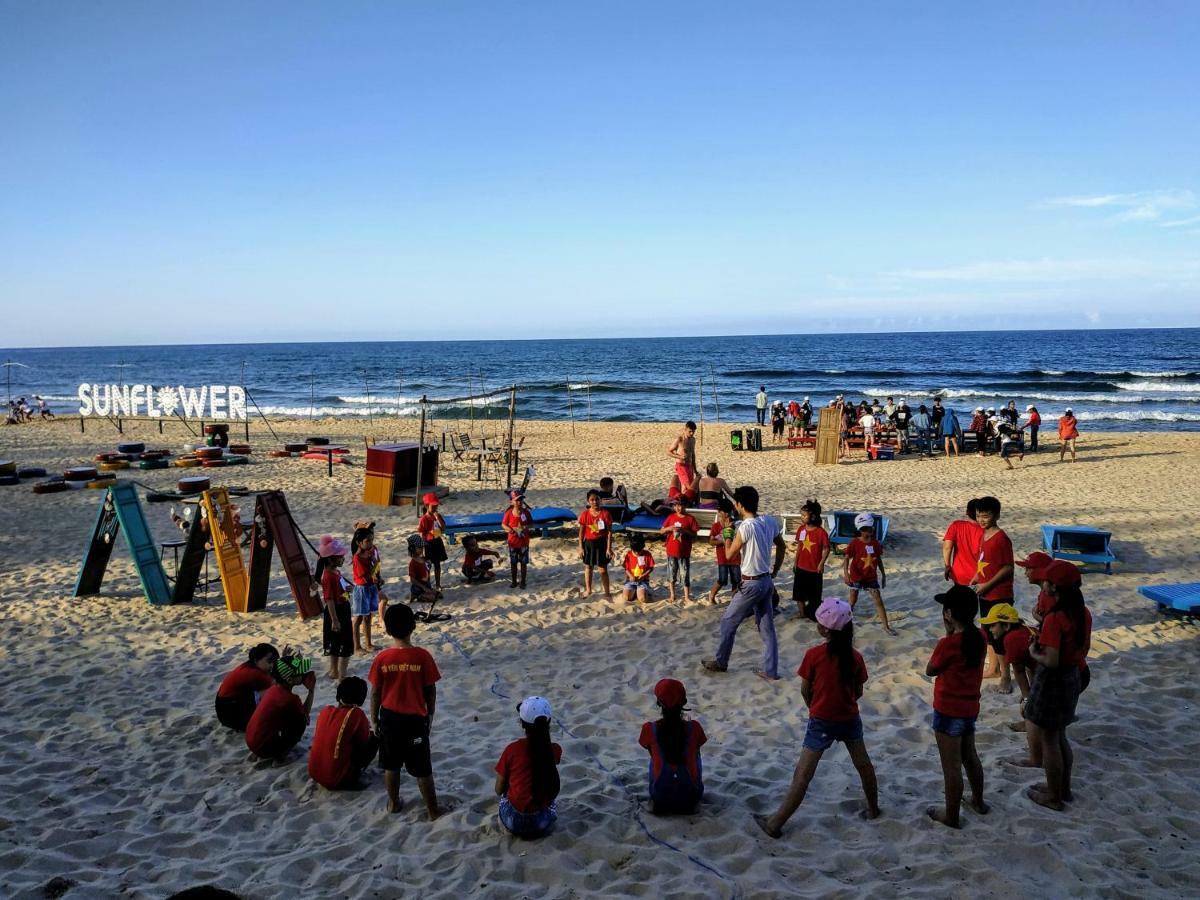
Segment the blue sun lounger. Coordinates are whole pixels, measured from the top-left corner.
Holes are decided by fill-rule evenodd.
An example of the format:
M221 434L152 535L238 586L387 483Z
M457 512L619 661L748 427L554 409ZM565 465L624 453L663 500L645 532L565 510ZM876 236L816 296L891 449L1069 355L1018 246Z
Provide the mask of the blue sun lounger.
M1104 564L1106 574L1111 574L1111 563L1117 560L1110 547L1111 533L1087 526L1042 525L1041 530L1044 550L1053 558L1075 562Z
M838 511L826 515L826 528L828 532L830 543L836 546L845 546L858 535L853 521L859 513L851 511ZM875 537L881 544L885 543L890 522L888 517L875 513L874 518Z
M1142 586L1138 588L1138 592L1148 599L1156 603L1161 611L1169 609L1188 615L1200 616L1200 583L1187 583L1185 584Z
M451 544L455 543L458 535L463 534L490 535L503 534L501 524L503 512L468 515L455 515L445 516L446 523L444 533ZM532 529L539 536L544 536L546 531L577 520L578 515L575 511L561 507L530 508L532 516Z

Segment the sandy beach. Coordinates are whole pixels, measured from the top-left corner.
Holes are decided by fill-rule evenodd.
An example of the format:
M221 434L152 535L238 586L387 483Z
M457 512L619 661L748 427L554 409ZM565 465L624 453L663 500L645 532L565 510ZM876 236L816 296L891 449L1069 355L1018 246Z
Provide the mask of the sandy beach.
M814 468L812 451L732 452L727 427L708 425L698 452L700 465L715 460L730 483L757 486L765 513L796 512L809 496L829 510L870 510L891 515L886 602L899 637L884 635L867 600L860 604L857 643L871 673L860 708L880 785L881 819L861 822L859 780L841 748L827 752L805 804L775 842L756 829L751 815L774 809L792 774L807 718L794 669L819 636L788 602L779 625L782 682L768 685L753 676L762 648L751 623L741 628L728 674L706 676L698 663L714 651L721 606L583 598L574 532L533 541L528 590L465 585L457 571L462 546L451 546L445 605L451 621L418 629L415 640L434 654L443 674L432 738L435 778L448 814L428 823L410 778L401 785L406 809L389 817L378 769L367 792L340 796L314 787L304 765L312 727L287 765L256 763L239 735L216 723L212 702L219 680L260 640L320 656L320 621L300 622L277 561L265 613L228 614L216 586L190 606L151 607L121 543L99 596L74 600L71 592L101 493L87 490L36 496L27 485L0 488L0 614L5 634L0 753L0 896L39 897L51 879L69 879L68 897L162 897L191 885L214 884L247 897L887 896L1190 896L1200 891L1200 690L1196 685L1200 626L1164 616L1136 593L1137 585L1197 580L1196 508L1200 505L1200 434L1084 432L1076 464L1059 464L1056 441L1007 472L998 458L920 459ZM1039 548L1041 523L1088 524L1110 529L1119 560L1111 577L1090 569L1082 588L1094 616L1091 684L1070 733L1076 753L1076 801L1060 814L1033 805L1022 793L1041 774L1000 764L1024 745L1005 725L1018 718L1016 696L984 695L978 737L991 815L965 814L961 833L928 822L924 808L942 801L942 777L929 721L932 686L923 669L940 631L941 533L969 499L988 493L1004 502L1001 523L1020 555ZM413 509L362 505L363 437L413 439L416 422L273 422L281 440L323 434L352 447L354 464L327 472L323 462L266 458L278 442L254 422L251 466L210 471L214 484L284 489L294 516L312 541L327 532L348 540L354 519L375 518L385 574L402 581ZM529 502L577 508L602 474L624 483L634 501L665 496L675 424L579 423L518 421L523 461L536 467ZM497 823L493 767L505 743L520 736L514 705L530 692L550 698L563 754L558 829L539 842L516 841ZM681 679L711 742L704 748L705 801L696 816L660 819L646 811L646 753L636 744L640 724L655 715L651 686L664 675ZM176 422L161 438L153 425L130 423L123 438L106 422L71 420L0 429L0 457L58 472L130 438L179 451L192 437ZM502 510L502 483L475 481L475 465L444 454L445 514ZM716 571L706 546L693 562L694 594L702 599ZM144 505L156 538L173 538L167 504ZM172 469L120 474L165 489L187 472ZM1017 579L1017 607L1028 615L1037 591ZM313 710L333 701L333 686L322 678ZM355 656L349 673L365 677L370 660ZM434 432L466 430L466 423L435 422ZM777 584L790 597L790 559ZM826 594L842 586L827 572Z

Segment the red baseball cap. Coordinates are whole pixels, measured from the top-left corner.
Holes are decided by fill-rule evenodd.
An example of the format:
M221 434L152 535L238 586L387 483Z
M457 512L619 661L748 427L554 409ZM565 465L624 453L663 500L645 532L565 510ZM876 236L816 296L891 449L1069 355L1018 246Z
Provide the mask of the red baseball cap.
M1031 575L1034 580L1040 582L1049 582L1057 587L1080 586L1082 581L1079 569L1071 563L1061 560L1054 560L1050 564L1032 571Z
M687 702L685 686L677 679L663 678L655 685L654 692L656 698L664 708L674 708L684 706Z
M1041 551L1037 551L1029 554L1025 559L1015 561L1016 565L1029 569L1041 569L1051 564L1055 560L1048 554Z
M438 498L434 492L426 492L422 498L422 502L428 505L439 505Z

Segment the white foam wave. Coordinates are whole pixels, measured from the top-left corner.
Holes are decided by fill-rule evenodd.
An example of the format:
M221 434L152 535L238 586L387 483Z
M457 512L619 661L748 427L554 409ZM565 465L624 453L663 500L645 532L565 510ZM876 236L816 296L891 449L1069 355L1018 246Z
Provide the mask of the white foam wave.
M1157 392L1190 393L1200 397L1200 384L1194 383L1167 384L1144 381L1137 381L1117 385L1118 389L1124 391L1146 391Z
M351 405L363 405L378 409L390 404L393 408L398 404L402 406L412 404L418 404L421 398L417 396L398 396L382 393L371 397L357 395L347 396L336 396L339 402ZM461 406L493 406L504 405L508 402L509 396L507 392L501 392L454 402L450 405ZM434 407L438 405L436 398L431 398L430 402Z
M1187 371L1150 371L1128 370L1102 370L1092 373L1103 376L1120 375L1127 375L1146 378L1170 378L1181 377L1190 373Z
M586 390L590 388L599 386L599 383L582 382L584 383L568 383L568 390L575 391L582 390Z
M1073 403L1111 403L1124 405L1142 403L1166 403L1187 402L1192 398L1180 397L1156 397L1137 394L1087 392L1083 393L1065 394L1030 391L1017 391L1001 394L984 391L962 390L949 390L940 392L944 399L969 399L1002 400L1006 404L1008 399L1016 400L1020 409L1023 403L1034 401Z
M369 396L337 396L338 402L349 404L366 404L377 406L388 403L413 404L419 402L420 397L412 397L389 395L383 392Z
M415 416L420 414L420 406L405 406L399 407L393 405L380 405L373 407L318 406L314 407L304 406L284 406L264 405L260 408L264 415L269 415L296 417L307 417L311 414L317 417L365 417L370 415L383 416Z
M1077 419L1081 421L1121 421L1126 422L1149 421L1178 423L1183 422L1200 422L1200 413L1178 413L1159 411L1083 411L1076 414Z

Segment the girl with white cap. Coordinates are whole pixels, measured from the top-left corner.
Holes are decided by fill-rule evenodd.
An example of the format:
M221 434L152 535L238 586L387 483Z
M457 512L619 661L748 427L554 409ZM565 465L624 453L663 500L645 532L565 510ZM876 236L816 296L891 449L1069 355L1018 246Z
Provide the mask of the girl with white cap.
M879 817L876 774L865 746L862 723L857 704L868 676L863 656L853 648L853 623L850 605L842 599L826 598L815 612L819 634L826 640L807 651L797 672L801 680L801 694L810 712L800 758L796 766L790 787L778 809L770 816L756 816L755 820L767 835L780 838L782 827L801 805L823 754L836 742L844 743L861 780L868 807L860 814L867 820Z
M884 630L893 637L898 633L891 627L880 590L886 586L886 574L883 558L882 544L875 538L875 519L872 513L860 513L855 518L855 527L858 534L846 547L843 566L843 579L848 587L848 602L852 609L856 604L860 590L865 590L871 595Z
M499 819L513 835L529 838L542 836L555 824L557 814L555 801L561 787L557 767L561 759L562 747L551 741L549 730L552 712L550 702L541 696L529 696L518 705L518 714L526 737L508 744L497 763L495 789L499 798Z

